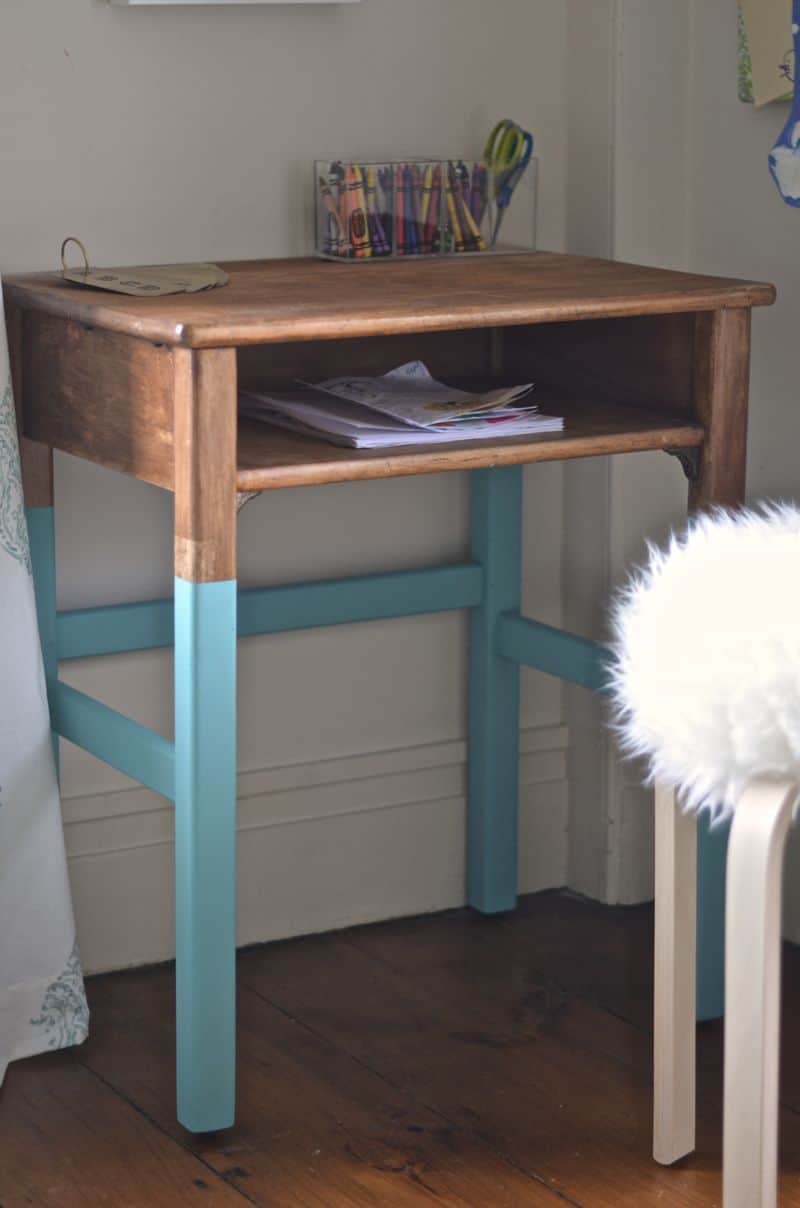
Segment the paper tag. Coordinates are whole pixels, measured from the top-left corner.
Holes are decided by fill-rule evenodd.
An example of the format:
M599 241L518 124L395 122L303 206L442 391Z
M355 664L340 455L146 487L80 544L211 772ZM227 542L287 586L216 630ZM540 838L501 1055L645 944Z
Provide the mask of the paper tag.
M83 267L69 268L64 266L63 275L65 280L80 285L138 297L156 297L179 293L193 293L227 284L230 278L217 266L211 263L179 264L144 266L128 266L91 269L87 262Z

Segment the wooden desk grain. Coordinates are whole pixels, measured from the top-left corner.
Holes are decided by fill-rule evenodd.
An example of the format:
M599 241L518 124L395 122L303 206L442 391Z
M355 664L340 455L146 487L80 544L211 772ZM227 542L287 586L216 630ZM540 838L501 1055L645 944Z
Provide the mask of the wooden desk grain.
M772 285L675 272L583 257L544 252L520 255L344 266L311 258L225 264L231 283L222 289L158 299L136 299L70 285L53 273L9 277L4 284L7 298L21 306L156 343L201 348L525 324L604 317L696 311L770 304L776 295Z
M772 303L776 291L769 285L543 252L528 255L353 266L303 259L228 264L229 286L197 295L138 300L68 285L57 274L32 274L7 278L4 287L23 425L26 487L39 501L49 481L48 450L61 449L176 492L176 566L194 582L234 574L235 492L667 448L701 448L690 495L693 507L740 501L744 491L750 307ZM541 404L566 417L565 433L436 449L357 453L250 421L235 422L237 388L284 386L296 376L319 378L334 372L380 372L416 354L444 378L500 375L537 382Z

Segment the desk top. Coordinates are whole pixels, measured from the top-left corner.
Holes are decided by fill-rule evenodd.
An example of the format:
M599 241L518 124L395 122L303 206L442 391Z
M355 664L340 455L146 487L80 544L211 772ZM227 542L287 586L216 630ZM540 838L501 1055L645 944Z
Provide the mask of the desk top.
M161 344L201 348L423 332L767 305L775 300L773 285L672 271L541 251L529 254L342 265L310 258L230 263L224 266L231 278L229 286L199 294L140 299L71 285L54 272L12 276L3 282L7 297L22 306Z

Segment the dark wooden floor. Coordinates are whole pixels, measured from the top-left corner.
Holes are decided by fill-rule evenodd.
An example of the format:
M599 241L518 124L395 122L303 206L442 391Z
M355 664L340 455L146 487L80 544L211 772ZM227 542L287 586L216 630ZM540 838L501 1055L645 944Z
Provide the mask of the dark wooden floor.
M174 1122L173 975L167 966L91 979L92 1037L83 1048L14 1064L0 1093L0 1208L41 1205L75 1208L178 1205L355 1206L470 1205L478 1208L579 1205L588 1208L719 1205L721 1028L703 1026L699 1046L699 1143L696 1155L673 1169L658 1168L650 1159L651 910L602 908L555 893L527 898L516 915L486 920L462 911L246 950L239 957L239 1111L237 1127L224 1134L193 1138ZM800 1046L785 1029L782 1204L800 1206ZM786 1017L800 1018L800 954L789 949L786 962Z

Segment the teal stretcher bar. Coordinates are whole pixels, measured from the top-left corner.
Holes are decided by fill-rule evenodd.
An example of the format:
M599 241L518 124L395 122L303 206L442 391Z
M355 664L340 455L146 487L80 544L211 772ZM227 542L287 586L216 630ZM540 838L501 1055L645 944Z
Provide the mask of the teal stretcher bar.
M594 691L605 691L608 679L608 667L612 658L610 651L602 644L523 617L514 613L504 613L498 620L496 635L498 652L508 659Z
M175 757L173 743L91 697L60 681L50 681L48 690L52 729L59 735L170 800L174 800L175 786Z
M416 570L244 590L238 596L238 637L242 637L474 607L480 603L483 591L483 570L478 564L464 563ZM165 599L137 603L96 607L58 613L56 624L58 659L73 659L171 646L173 642L173 600Z

